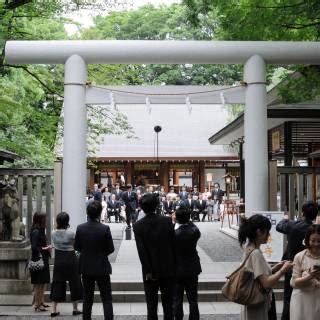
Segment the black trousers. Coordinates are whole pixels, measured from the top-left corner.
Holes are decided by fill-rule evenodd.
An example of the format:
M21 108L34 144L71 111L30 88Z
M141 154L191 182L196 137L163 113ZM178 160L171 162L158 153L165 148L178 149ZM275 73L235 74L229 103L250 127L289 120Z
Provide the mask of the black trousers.
M200 221L199 214L199 212L197 211L193 211L191 215L192 222L193 221Z
M114 214L115 218L115 222L121 221L120 220L120 214L118 210L113 212L108 212L108 219L111 223L111 216L113 216Z
M292 276L292 272L288 272L285 274L284 285L283 306L282 317L281 315L281 320L290 320L290 302L293 289L292 288L290 284L290 281Z
M193 277L188 277L176 280L174 291L174 314L175 320L182 320L184 315L183 310L183 301L184 291L186 291L187 298L189 303L189 320L199 320L200 318L199 310L198 305L198 275Z
M135 211L126 210L126 223L129 228L131 225L131 221L133 224L134 220L134 217Z
M147 305L147 314L148 312L147 320L157 320L158 318L157 312L158 302L158 294L159 288L161 293L161 299L163 308L164 320L173 320L173 301L174 279L172 278L160 278L154 281L151 280L149 281L144 280L144 287ZM145 278L145 274L143 277Z
M91 320L92 307L94 299L94 295L95 283L96 281L99 288L101 300L103 305L104 313L104 320L113 320L113 311L111 290L110 275L94 277L95 276L90 276L82 275L83 286L84 290L83 303L83 320Z

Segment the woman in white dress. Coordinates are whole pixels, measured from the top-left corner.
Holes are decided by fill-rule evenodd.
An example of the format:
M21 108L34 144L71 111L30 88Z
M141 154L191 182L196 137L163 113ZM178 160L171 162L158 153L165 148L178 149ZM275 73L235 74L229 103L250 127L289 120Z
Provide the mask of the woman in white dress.
M283 261L277 264L272 269L265 259L261 250L260 249L260 245L266 243L269 237L269 233L271 228L271 223L269 219L264 216L259 214L255 214L247 219L244 219L239 229L238 238L241 246L245 245L244 248L244 259L250 252L251 254L246 263L246 267L254 273L254 277L259 280L263 288L266 290L265 301L259 305L253 306L242 306L241 313L241 320L267 320L276 319L275 307L271 310L272 294L272 289L278 282L283 275L292 268L292 262L288 261Z
M319 319L320 315L320 224L316 224L311 226L306 234L305 241L306 249L295 255L294 260L293 274L291 282L293 289L290 305L290 320L299 320L303 319L308 320L314 320Z

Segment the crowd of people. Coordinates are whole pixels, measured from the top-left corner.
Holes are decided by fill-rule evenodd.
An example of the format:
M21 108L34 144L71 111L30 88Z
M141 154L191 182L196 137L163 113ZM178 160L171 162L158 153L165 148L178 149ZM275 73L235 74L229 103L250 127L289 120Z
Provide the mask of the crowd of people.
M161 201L161 189L156 192L150 188L139 197L130 184L123 193L117 188L109 194L109 201L119 202L125 209L128 228L132 225L141 266L147 307L148 320L158 319L158 291L160 290L164 316L166 320L183 320L183 297L185 291L189 304L189 319L200 320L198 301L198 277L202 270L199 256L196 247L201 234L194 221L199 221L200 215L188 202L203 201L209 202L214 194L202 195L193 187L194 195L183 188L175 197L181 202L175 206L173 211L162 211L166 201L170 202L173 196L171 192L164 196L167 200ZM41 257L44 261L44 269L31 272L31 280L34 285L34 311L47 311L47 306L44 301L44 286L50 282L49 259L52 248L56 248L50 298L53 303L51 317L59 316L58 303L66 300L66 282L69 282L74 315L82 314L83 319L91 319L95 284L97 283L102 301L105 319L113 319L112 293L110 275L112 271L108 256L115 250L109 226L102 222L104 192L97 186L92 200L87 203L87 222L78 226L75 233L68 229L70 216L62 211L56 218L57 229L52 235L53 245L47 244L45 232L46 218L45 213L35 213L30 234L32 257L35 261ZM285 216L276 227L278 231L287 234L288 244L283 260L271 268L259 247L268 241L271 225L269 218L256 214L242 220L238 234L240 246L244 249L244 259L249 255L245 265L254 273L255 279L260 282L266 293L264 302L256 306L243 306L241 312L241 320L266 319L276 319L275 299L272 290L283 276L285 276L283 319L305 319L316 320L320 312L320 225L314 223L318 213L318 205L313 202L306 202L303 207L302 218L294 221ZM80 300L84 301L82 311L77 308ZM140 208L140 213L136 213L136 208Z
M176 193L172 186L167 194L162 186L155 189L152 185L145 188L135 188L130 184L127 185L125 190L121 190L119 184L116 184L114 188L104 187L100 184L95 184L93 189L88 198L88 202L95 200L100 201L103 207L102 220L110 223L113 216L116 223L121 222L126 222L128 228L131 228L133 223L137 221L140 217L145 215L140 205L140 200L145 193L152 193L158 195L158 205L156 209L157 213L164 216L169 216L173 218L176 211L182 204L186 205L191 213L191 221L220 221L221 207L224 195L224 191L220 187L219 183L214 183L213 189L209 191L207 188L202 193L198 191L197 185L188 189L184 186Z

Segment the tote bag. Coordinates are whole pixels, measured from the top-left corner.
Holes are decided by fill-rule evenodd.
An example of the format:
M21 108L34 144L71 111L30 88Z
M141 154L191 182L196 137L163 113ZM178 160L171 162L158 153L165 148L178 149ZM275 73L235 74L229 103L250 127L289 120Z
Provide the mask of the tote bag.
M222 293L224 297L231 301L242 305L251 306L257 305L263 303L267 298L268 293L261 285L259 280L254 278L254 273L245 266L245 264L250 256L254 250L248 254L248 255L241 265L233 272L228 276L226 282L222 288Z

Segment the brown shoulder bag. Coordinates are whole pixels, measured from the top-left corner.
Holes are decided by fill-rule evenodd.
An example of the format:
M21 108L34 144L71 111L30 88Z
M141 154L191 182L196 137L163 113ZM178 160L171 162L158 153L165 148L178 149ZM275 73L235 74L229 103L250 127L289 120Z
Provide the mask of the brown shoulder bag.
M262 286L259 280L254 278L254 273L245 266L248 259L254 250L248 254L248 255L240 266L232 273L228 277L226 282L222 288L222 293L224 297L230 301L237 303L242 305L251 306L257 305L262 303L266 300L268 293Z

